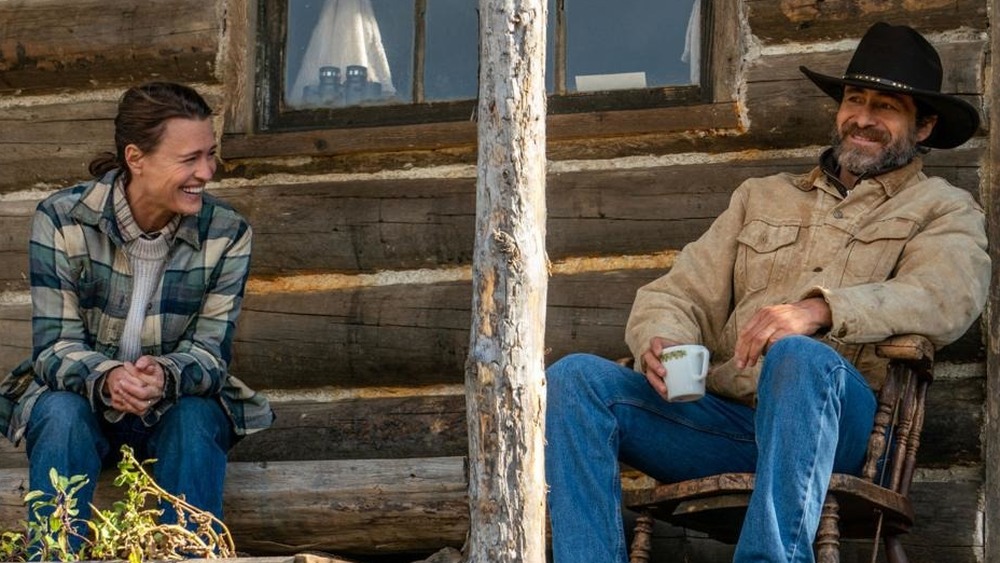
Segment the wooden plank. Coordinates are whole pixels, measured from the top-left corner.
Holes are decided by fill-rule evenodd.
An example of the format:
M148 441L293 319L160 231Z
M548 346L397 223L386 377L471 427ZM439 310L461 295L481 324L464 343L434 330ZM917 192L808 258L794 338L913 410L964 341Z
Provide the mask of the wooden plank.
M4 377L12 369L25 359L30 357L32 352L31 317L31 305L26 303L0 304L0 377Z
M307 389L327 386L337 388L385 386L417 387L442 383L462 383L468 346L471 298L470 281L423 284L407 284L266 294L253 292L246 297L234 344L233 372L257 389ZM636 289L665 272L654 268L553 276L548 301L546 360L547 364L571 352L589 352L615 359L629 354L622 337ZM0 370L9 370L30 354L30 308L26 305L0 307L0 323L14 338L0 343Z
M386 553L416 551L434 551L446 546L461 547L468 528L467 482L464 457L389 460L310 461L253 463L233 463L228 466L224 501L225 521L232 532L238 551L257 555L294 553L310 550L344 553ZM17 522L25 517L22 499L27 490L27 473L25 469L0 469L0 530L16 529ZM111 484L115 472L107 471L102 474L95 500L98 507L106 508L121 492Z
M268 430L248 436L235 446L228 457L232 461L276 461L369 459L465 456L468 450L465 403L463 395L415 396L393 398L355 399L328 402L273 402L277 420Z
M238 551L256 554L288 554L312 549L340 553L381 553L438 549L445 546L460 547L467 527L466 480L462 457L433 459L328 461L316 462L236 463L229 466L225 497L226 522L234 534ZM962 562L976 560L970 556L983 551L979 522L980 482L956 478L946 482L915 480L911 496L917 516L914 530L902 538L913 563ZM674 561L684 553L686 561L712 563L731 560L731 549L674 527L657 526L655 540L671 548L654 551L654 562ZM26 490L26 472L22 469L0 469L0 529L10 529L24 515L20 500ZM845 546L844 563L868 561L868 545L851 541ZM99 507L115 496L116 490L108 485L111 472L104 473L98 495Z
M14 201L0 202L0 291L8 291L27 290L30 286L28 278L28 259L27 254L31 231L31 219L38 202L34 200L23 201Z
M473 147L475 142L475 123L471 121L459 121L428 124L356 128L333 128L308 131L276 132L253 135L232 134L223 136L222 154L225 159L257 158L279 156L329 156L355 153L409 150L439 150L460 147ZM736 105L728 103L623 111L610 111L548 115L548 137L550 142L582 138L591 139L603 137L671 132L680 133L694 130L734 129L739 125Z
M475 205L473 178L435 178L261 185L253 188L229 188L212 190L245 214L255 229L253 276L265 276L330 271L347 273L430 268L471 263ZM548 175L547 250L551 261L578 256L617 256L658 252L667 248L678 249L698 237L727 205L731 192L743 179L781 172L804 172L812 166L816 157L748 160L735 158L715 163L555 173ZM0 202L0 287L7 290L26 289L26 243L34 201ZM978 191L978 164L981 148L931 152L928 158L928 173L941 175L971 190ZM301 247L308 240L308 252Z
M168 79L183 82L213 82L217 44L221 22L214 10L197 0L137 3L126 0L47 0L32 2L0 3L0 21L5 22L4 33L0 38L0 93L11 95L37 94L74 89L95 89L136 83L151 79Z
M114 150L114 117L117 110L117 100L81 100L50 104L8 107L0 111L0 167L4 172L0 177L0 192L20 191L36 185L53 186L69 186L89 177L86 166L98 152ZM14 205L18 211L32 211L21 206L25 202L4 202L0 208L6 217L8 206Z
M257 388L305 388L323 386L348 387L379 385L415 386L462 382L469 339L471 291L470 282L452 282L420 286L403 285L300 294L251 295L247 297L235 342L233 371ZM637 287L661 274L656 269L557 277L550 282L547 336L548 361L573 351L588 351L617 358L628 352L623 341L624 324Z
M765 43L828 41L856 37L876 21L904 22L924 33L940 32L960 28L986 30L988 23L986 3L979 0L928 0L917 2L906 0L871 1L849 0L805 0L793 2L775 2L771 0L747 0L749 24L755 36Z
M388 459L463 456L468 452L465 404L464 395L427 396L413 396L323 401L272 401L277 420L272 427L242 439L229 453L230 462L305 461L316 460ZM23 442L16 447L7 440L0 437L0 468L26 468L28 464Z
M420 457L441 457L465 455L468 450L465 401L463 395L419 395L415 393L409 396L303 401L274 401L272 405L277 415L275 423L269 430L251 435L239 442L230 453L229 460L235 462L372 459ZM921 468L945 468L981 463L983 417L980 407L984 400L984 381L979 378L964 379L941 379L935 382L928 395L927 415L918 460ZM0 438L0 468L27 467L23 446L16 448Z
M841 75L848 65L854 49L834 51L819 51L772 54L755 58L747 69L747 83L769 82L792 83L797 87L825 96L798 68L803 65L814 71L835 76ZM956 94L982 94L985 88L982 73L986 60L987 43L983 40L969 39L950 42L939 42L934 45L940 55L944 72L941 91ZM845 28L860 32L860 28Z
M216 191L246 215L255 229L254 275L269 275L329 270L341 272L437 267L471 263L475 207L473 178L451 179L383 180L296 185L261 185L251 190L233 189ZM741 180L761 173L762 163L740 161L715 164L550 174L548 180L548 252L552 261L572 256L638 254L680 247L700 235L727 204L732 191ZM769 162L771 171L809 168L804 162ZM300 251L303 236L309 240L310 252ZM649 228L653 221L663 221L660 228Z
M246 2L232 2L226 4L224 56L227 64L223 66L223 84L225 105L222 112L223 118L223 132L227 134L251 133L253 130L255 78L257 14L256 3Z
M985 399L985 381L979 378L966 379L937 379L927 393L926 412L918 457L918 466L926 468L930 467L945 468L950 466L979 464L983 462L982 451L983 445L982 430L984 420L981 406Z
M1000 248L1000 207L996 203L1000 197L1000 113L995 109L989 113L989 150L984 159L984 200L991 203L987 207L988 245L993 267L987 309L984 315L988 329L985 340L987 350L985 416L983 435L987 437L984 446L984 461L985 473L983 492L985 531L985 560L994 562L1000 554L1000 526L993 524L1000 521L1000 442L997 438L1000 434L1000 329L1000 306ZM990 20L989 42L991 53L1000 53L1000 26L997 21L1000 10L1000 0L991 0L987 3L992 15ZM1000 89L1000 70L995 54L989 68L988 92L991 100L996 100Z
M24 450L24 446L23 442L16 447L8 440L4 438L0 438L0 469L17 468L24 468L28 467L28 461Z
M5 107L0 112L0 193L21 192L34 187L49 189L72 185L89 178L87 167L91 159L102 151L114 151L114 129L113 120L117 111L117 98L120 93L116 90L102 92L99 99L80 93L60 97L60 102L35 104L28 102L22 106ZM214 91L201 91L205 98L215 108L220 107L222 98Z

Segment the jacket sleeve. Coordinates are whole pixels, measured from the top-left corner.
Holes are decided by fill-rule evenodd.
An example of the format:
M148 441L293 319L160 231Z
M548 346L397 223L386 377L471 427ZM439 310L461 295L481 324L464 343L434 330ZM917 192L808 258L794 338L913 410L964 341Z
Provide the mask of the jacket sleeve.
M170 401L184 395L214 396L219 394L225 384L232 351L232 345L237 319L239 315L249 271L252 241L252 230L246 222L240 221L238 230L221 251L221 256L215 264L200 310L187 332L173 351L157 359L164 366L168 378L166 399ZM207 240L205 252L212 252L212 247L224 240Z
M730 313L733 293L733 273L737 250L736 240L744 221L746 197L746 182L734 192L728 207L699 239L685 246L668 273L639 289L626 328L626 341L634 357L638 358L648 350L651 337L661 337L684 343L705 344L707 340L718 341Z
M926 336L937 346L947 345L962 336L981 313L986 301L991 273L990 259L986 249L985 220L983 210L965 193L961 199L951 200L943 211L935 215L907 242L900 255L894 275L886 281L836 289L815 288L813 292L823 294L832 311L831 337L847 343L864 343L875 342L896 334L916 333Z
M99 406L99 382L103 374L121 363L93 350L93 339L84 321L80 307L81 295L94 286L95 280L87 279L82 272L80 254L86 252L81 227L74 223L61 224L58 213L43 201L34 214L29 250L29 267L32 302L33 366L36 377L50 389L71 391L87 397L96 411Z

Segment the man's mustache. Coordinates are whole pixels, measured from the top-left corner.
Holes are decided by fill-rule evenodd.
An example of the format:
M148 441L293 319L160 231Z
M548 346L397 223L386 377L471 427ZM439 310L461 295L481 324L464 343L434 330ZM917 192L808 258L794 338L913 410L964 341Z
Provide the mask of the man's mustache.
M841 129L841 137L845 138L848 136L857 136L869 141L885 144L890 141L890 137L888 133L873 126L861 127L854 123L848 123Z

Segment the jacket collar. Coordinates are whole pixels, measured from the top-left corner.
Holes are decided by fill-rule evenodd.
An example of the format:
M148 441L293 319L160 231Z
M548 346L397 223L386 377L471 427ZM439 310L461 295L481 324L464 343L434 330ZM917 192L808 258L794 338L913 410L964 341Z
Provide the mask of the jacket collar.
M86 187L82 196L70 212L71 216L82 223L96 227L107 235L116 246L121 246L126 242L117 220L113 195L115 182L122 182L118 169L113 169ZM203 204L202 210L198 215L182 216L173 239L184 241L196 250L200 250L204 237L200 227L200 216L208 211Z
M923 162L921 157L917 156L906 164L899 167L882 171L875 175L861 178L857 185L872 181L880 185L889 197L893 197L911 184L913 179L921 174ZM839 180L839 167L833 157L833 148L828 148L820 156L818 165L808 174L802 177L798 185L800 189L806 191L824 185L832 187L842 196L846 195L847 189Z

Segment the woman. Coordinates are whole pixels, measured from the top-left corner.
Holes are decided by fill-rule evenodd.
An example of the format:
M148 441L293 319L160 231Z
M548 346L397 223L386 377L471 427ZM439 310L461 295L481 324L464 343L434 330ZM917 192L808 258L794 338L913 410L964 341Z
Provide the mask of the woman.
M121 444L131 445L139 458L155 458L153 477L168 491L221 518L227 451L240 436L270 426L274 416L266 400L228 373L235 322L239 313L250 261L251 230L247 222L229 206L203 192L216 167L216 145L209 106L195 90L178 84L157 82L131 88L121 98L115 123L115 154L106 153L89 164L94 180L57 192L38 205L33 221L29 254L33 315L33 358L23 363L0 387L0 428L14 443L25 437L31 489L51 493L50 468L64 476L87 475L91 483L79 493L80 518L89 518L89 506L100 469L115 462ZM169 506L165 520L176 518Z

